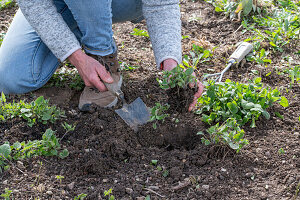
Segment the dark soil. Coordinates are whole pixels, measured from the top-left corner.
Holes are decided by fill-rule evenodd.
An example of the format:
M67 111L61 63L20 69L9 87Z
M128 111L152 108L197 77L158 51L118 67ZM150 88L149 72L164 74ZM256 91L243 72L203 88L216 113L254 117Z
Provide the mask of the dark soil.
M181 113L189 112L188 111L189 105L191 104L193 99L193 95L196 93L195 89L191 88L184 89L180 87L176 87L169 90L167 90L168 99L168 103L170 106L170 110L174 112L175 111Z
M238 154L223 148L212 148L202 145L197 132L203 131L208 127L201 120L200 116L187 112L179 114L175 112L154 130L151 123L139 128L137 133L130 129L120 117L111 110L95 107L94 113L81 113L77 108L80 92L66 88L43 88L30 94L9 97L9 101L23 99L30 101L41 95L66 111L67 118L53 124L37 125L30 129L23 120L15 119L0 123L1 143L8 141L13 142L18 141L40 139L43 132L49 127L56 131L57 137L61 137L66 133L60 124L65 121L70 124L76 124L75 131L68 133L61 142L63 147L68 149L70 154L65 160L54 157L38 157L13 163L11 169L0 174L0 194L6 188L13 190L12 197L16 199L72 199L80 193L88 194L87 199L107 199L103 194L104 190L112 189L117 199L144 199L148 194L153 199L275 199L300 199L296 192L300 182L300 120L300 89L298 84L287 90L289 79L286 75L276 75L275 67L282 64L276 58L268 68L263 68L247 63L237 68L233 68L224 76L235 81L244 82L256 76L252 70L257 70L262 77L265 84L273 88L278 87L282 93L289 100L290 106L284 109L277 104L269 110L271 114L271 120L258 120L256 128L244 127L249 145ZM212 70L217 72L223 69L227 58L234 50L236 43L248 37L237 30L240 24L214 12L214 8L201 1L194 2L185 0L181 3L183 27L183 35L190 35L188 39L183 40L184 53L191 51L191 44L195 43L209 49L217 46L211 63L199 65L197 72L199 76ZM115 37L120 49L120 60L140 67L136 70L124 72L124 92L129 103L139 97L151 108L157 102L168 103L168 93L160 89L155 79L158 75L149 39L130 35L133 28L146 29L145 22L137 24L128 23L114 25ZM15 11L14 8L0 11L1 23L0 33L5 33ZM56 179L56 175L65 176L61 183ZM279 112L285 119L277 118L274 112ZM191 16L201 18L197 21L190 20ZM277 153L280 148L284 148L285 154ZM151 160L158 160L157 166L152 165ZM272 71L270 77L264 75Z

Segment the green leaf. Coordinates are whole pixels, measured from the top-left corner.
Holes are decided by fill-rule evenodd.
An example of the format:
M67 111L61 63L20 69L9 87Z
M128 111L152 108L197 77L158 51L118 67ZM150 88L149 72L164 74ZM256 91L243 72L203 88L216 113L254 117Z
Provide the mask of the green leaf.
M277 45L271 41L270 44L271 46L276 47L277 47Z
M270 74L271 76L272 71L270 72L267 74L266 75L267 78Z
M13 144L13 148L16 150L22 149L21 148L22 146L20 142L16 142Z
M0 155L2 155L6 158L10 155L11 151L10 145L8 144L4 144L0 146Z
M38 97L35 101L35 105L40 105L44 102L44 98L45 97L42 96Z
M275 112L275 115L279 118L283 120L284 118L279 112ZM299 119L300 121L300 116Z
M63 151L59 153L59 157L62 159L66 158L69 154L68 150L66 149L63 150Z
M203 135L205 134L201 131L196 134L198 135Z
M188 76L192 75L192 74L194 71L194 69L192 68L188 68L185 72L186 76Z
M283 95L281 98L280 105L284 107L288 107L289 105L288 101Z
M263 111L262 114L266 119L270 119L270 115L267 111Z
M243 5L243 13L246 17L252 10L253 8L252 4L253 6L253 0L244 0L242 1Z
M238 112L238 108L236 102L234 101L232 102L227 103L227 105L230 110L233 114L236 114Z
M6 98L4 93L3 92L1 93L2 101L5 103L6 102Z
M261 77L257 77L254 79L254 83L257 84L261 83L262 79Z
M151 164L156 166L158 162L158 160L151 160Z

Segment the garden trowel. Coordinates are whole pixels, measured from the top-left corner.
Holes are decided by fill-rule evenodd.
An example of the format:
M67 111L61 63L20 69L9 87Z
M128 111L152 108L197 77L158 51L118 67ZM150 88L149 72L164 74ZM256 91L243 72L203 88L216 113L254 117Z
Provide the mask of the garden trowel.
M111 84L105 83L107 89L113 93L117 96L119 100L121 100L123 105L121 109L114 110L126 123L128 125L136 132L137 132L139 124L140 125L146 124L149 121L150 117L150 113L149 109L145 104L140 97L139 97L131 103L129 104L128 105L124 98L124 94L121 90L117 85L118 84Z

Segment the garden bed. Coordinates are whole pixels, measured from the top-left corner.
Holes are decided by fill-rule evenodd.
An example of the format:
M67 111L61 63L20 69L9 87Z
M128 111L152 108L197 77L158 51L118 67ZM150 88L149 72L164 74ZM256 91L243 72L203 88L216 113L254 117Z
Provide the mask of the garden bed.
M30 94L7 97L9 101L23 99L29 102L42 95L66 112L66 117L51 124L39 124L29 127L25 121L20 119L13 119L0 123L0 143L41 139L42 134L49 128L56 131L57 138L65 137L60 142L63 147L68 149L70 155L64 159L56 157L37 157L20 161L12 164L10 169L0 174L0 193L4 193L5 188L12 190L11 196L15 199L71 199L80 194L87 194L86 199L107 199L103 192L111 188L114 196L119 199L144 199L148 196L154 199L297 199L300 185L300 106L300 89L297 83L290 87L290 78L284 73L278 75L278 70L285 62L283 57L289 55L294 58L292 66L300 65L299 55L293 53L300 50L291 43L292 50L285 46L283 53L274 53L270 58L273 62L265 68L249 61L238 68L232 68L224 78L244 83L257 76L261 76L263 83L272 88L277 87L289 102L289 107L283 108L277 104L268 110L272 116L268 121L261 117L256 123L256 127L244 126L245 136L250 143L237 154L230 149L205 146L197 132L206 130L209 126L202 121L201 116L193 113L185 113L179 114L175 112L155 129L148 123L136 133L127 126L118 115L111 110L96 107L94 113L81 113L77 107L80 91L66 87L45 87ZM183 40L184 54L189 54L193 43L210 50L216 47L210 61L198 65L196 72L199 76L212 71L219 72L225 67L226 60L235 49L234 45L250 36L249 32L243 33L240 28L241 22L229 19L214 11L214 7L202 1L182 1L181 6L182 14L183 34L190 37ZM138 68L123 72L124 80L123 90L128 101L141 97L148 107L152 107L157 102L167 103L168 99L167 93L160 88L156 78L160 76L156 68L149 38L131 35L133 28L146 29L145 22L137 24L128 23L114 25L115 37L119 47L119 57L121 61ZM8 8L0 11L1 24L0 33L4 33L13 16L15 8ZM76 125L75 130L66 134L62 126L63 122ZM57 175L65 177L60 181ZM275 112L279 113L283 118L278 117Z

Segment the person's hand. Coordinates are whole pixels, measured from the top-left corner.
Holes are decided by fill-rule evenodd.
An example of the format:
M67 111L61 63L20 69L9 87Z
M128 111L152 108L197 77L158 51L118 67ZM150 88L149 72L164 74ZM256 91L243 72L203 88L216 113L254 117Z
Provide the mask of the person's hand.
M192 103L190 105L188 110L191 111L194 109L197 103L198 98L200 98L203 92L204 88L203 84L197 79L196 79L198 90L194 95ZM178 65L176 61L172 59L168 59L164 61L163 64L162 70L169 71L176 67ZM189 87L194 88L196 84L190 83ZM193 74L194 77L196 77L195 71Z
M110 74L105 68L105 67L98 62L98 61L91 57L87 55L79 49L79 50L75 51L72 55L68 57L69 60L77 69L86 86L93 87L97 88L100 92L103 92L107 90L107 89L103 82L109 83L113 83L113 79Z

